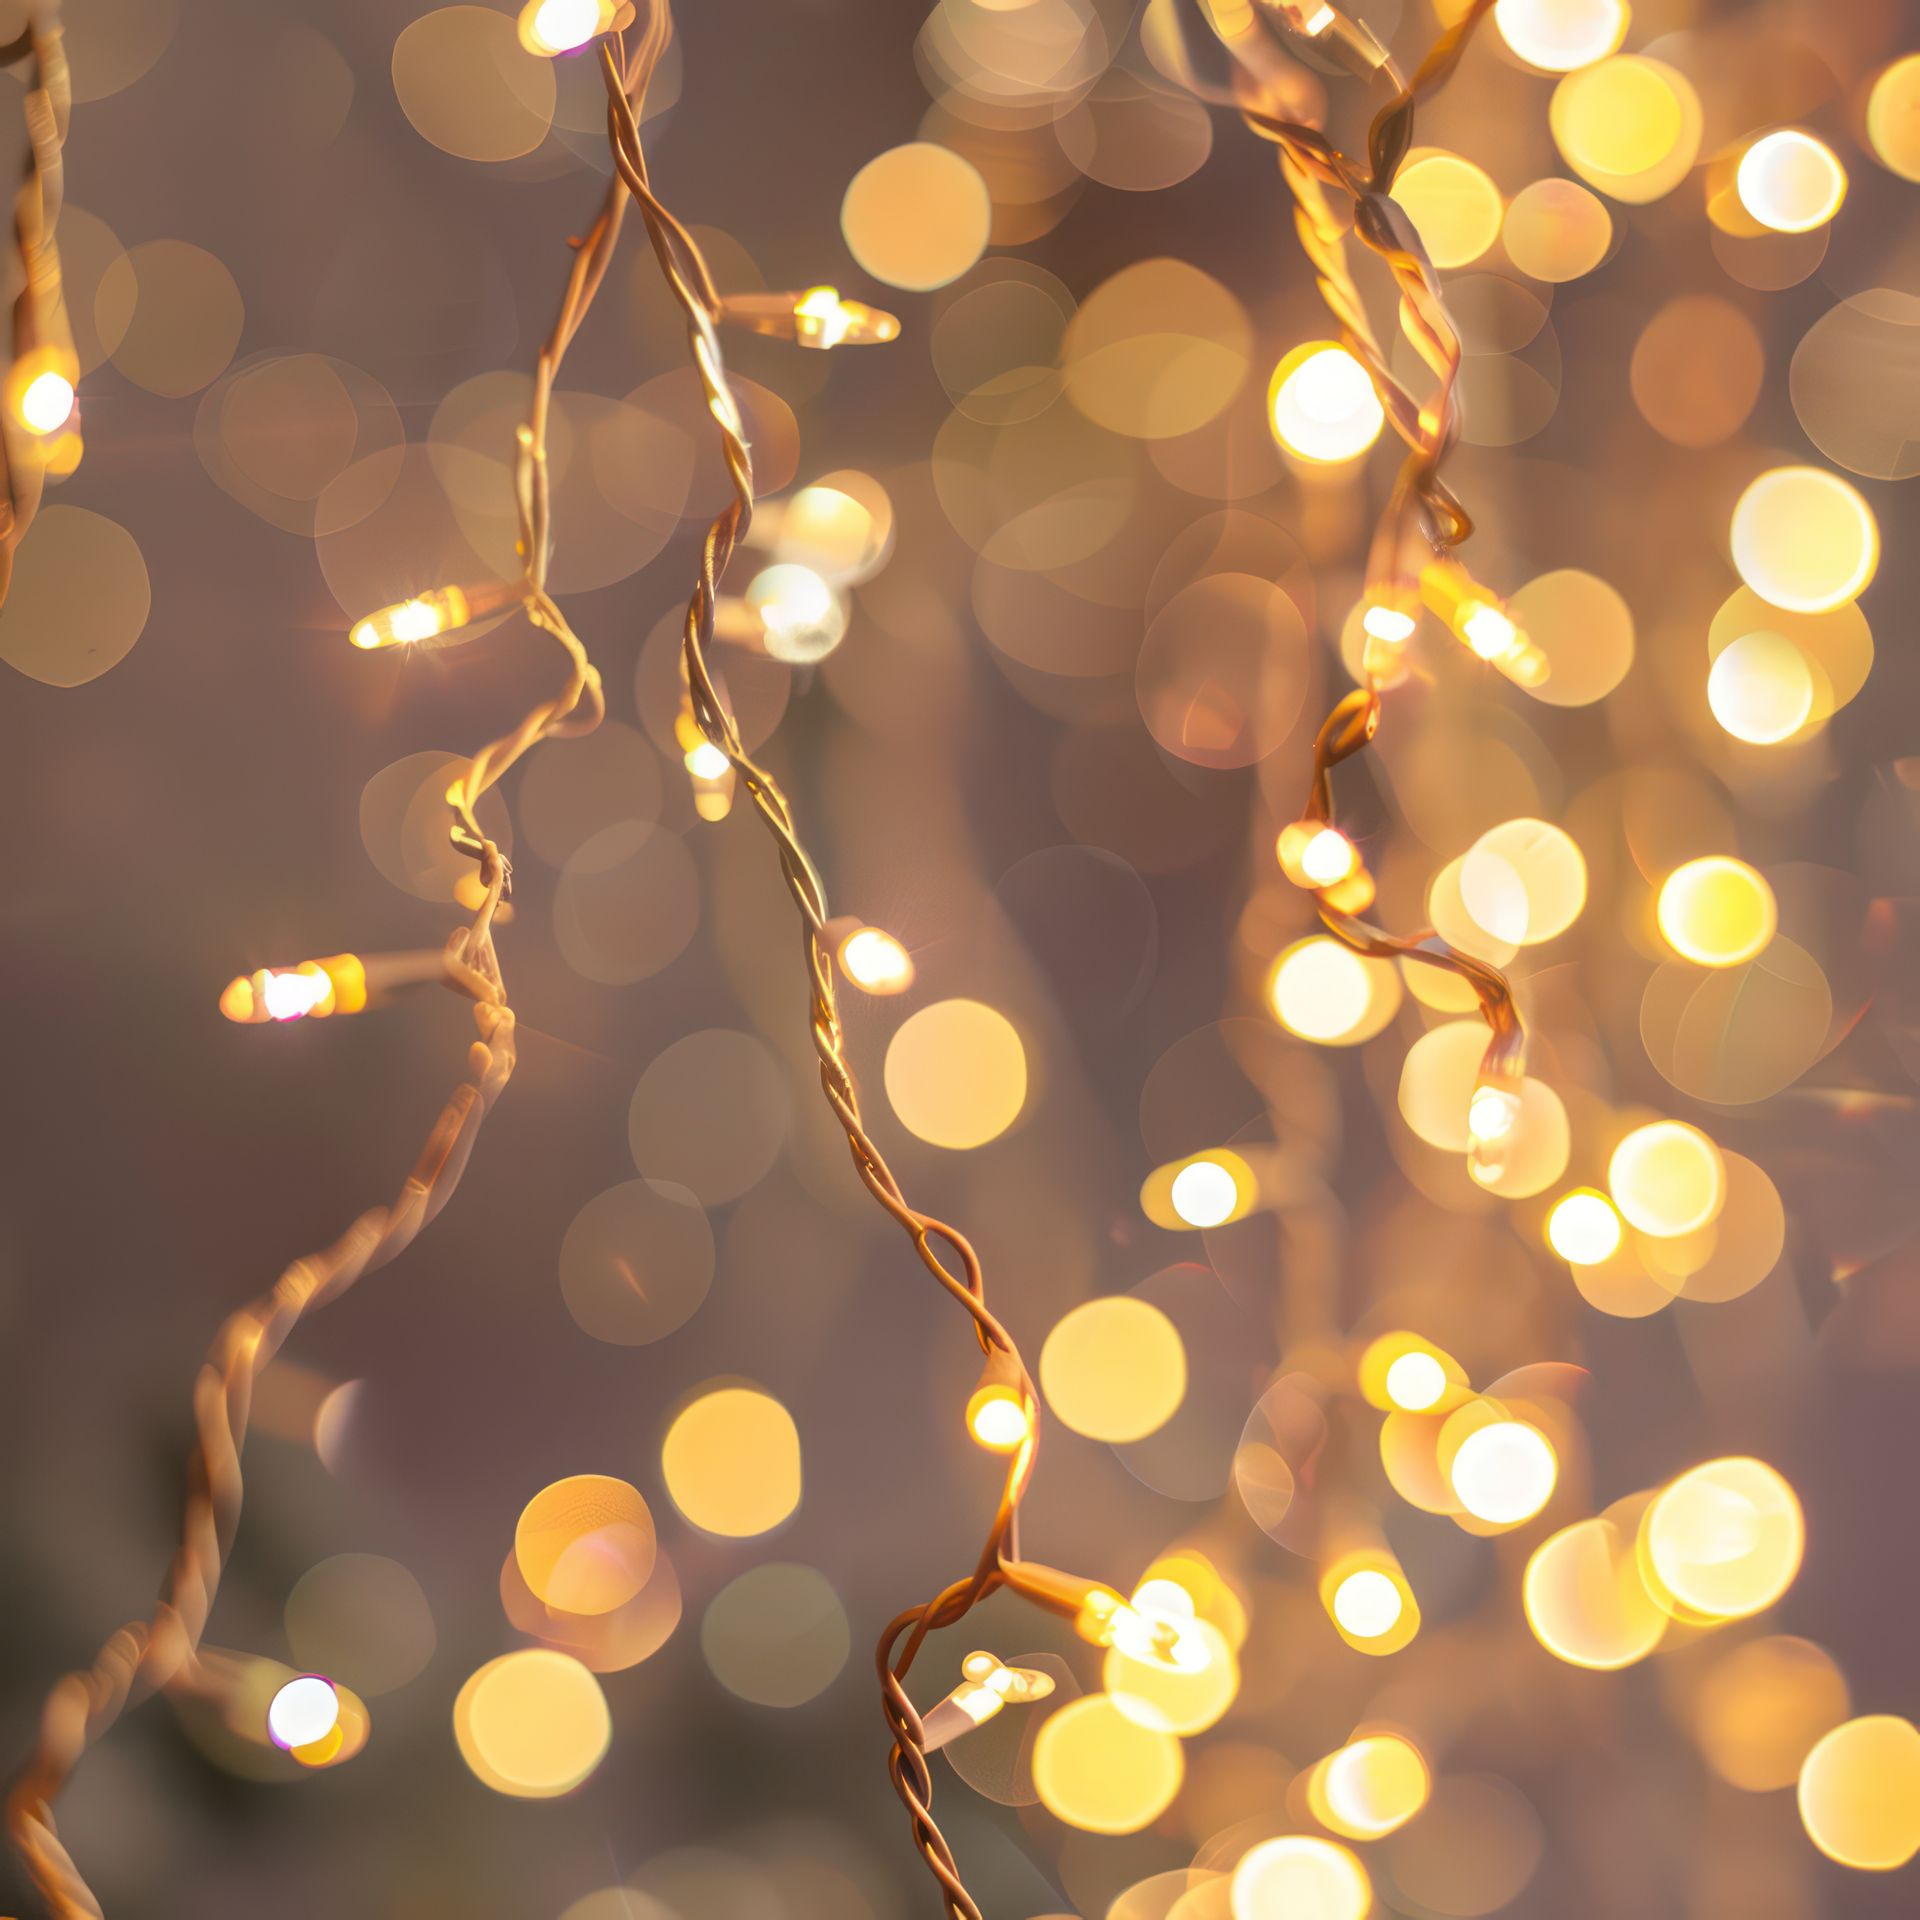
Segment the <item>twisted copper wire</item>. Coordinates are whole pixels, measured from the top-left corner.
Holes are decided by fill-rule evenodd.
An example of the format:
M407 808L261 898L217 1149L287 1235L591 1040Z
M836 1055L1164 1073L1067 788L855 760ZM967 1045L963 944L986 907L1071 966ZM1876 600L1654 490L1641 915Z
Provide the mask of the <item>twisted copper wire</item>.
M1057 1604L1035 1588L1035 1570L1019 1556L1018 1509L1031 1477L1037 1442L1038 1398L1013 1338L986 1304L983 1270L976 1251L960 1230L914 1207L866 1127L836 998L825 888L780 785L749 753L708 665L720 583L753 514L752 460L738 406L729 384L717 329L722 304L699 247L652 189L637 121L643 90L623 86L615 36L602 44L602 68L609 101L609 135L616 167L640 209L662 275L686 315L692 357L718 430L733 494L706 532L683 633L682 662L692 712L705 739L725 754L776 846L787 887L801 918L812 1037L824 1095L846 1136L858 1176L878 1204L903 1228L931 1277L969 1313L982 1352L1006 1354L1017 1368L1034 1431L1011 1459L991 1526L971 1574L892 1621L875 1649L884 1713L893 1738L889 1775L909 1814L914 1843L937 1882L950 1920L983 1920L931 1811L932 1785L921 1720L905 1689L904 1680L928 1633L961 1620L983 1597L1005 1584L1041 1605ZM671 33L669 0L653 0L644 8L648 35Z
M546 430L553 385L568 347L593 302L617 243L627 200L617 178L585 239L578 239L558 318L539 354L530 420L517 433L516 481L524 572L520 599L530 622L555 636L569 656L569 673L560 691L474 755L450 793L455 841L476 859L483 896L472 923L453 932L443 955L445 984L473 999L479 1037L469 1050L467 1068L395 1202L364 1213L334 1245L294 1262L267 1293L229 1317L217 1332L194 1388L195 1449L190 1457L182 1538L152 1617L119 1628L87 1668L57 1682L43 1709L36 1748L6 1802L10 1839L55 1920L97 1920L103 1910L57 1833L52 1805L76 1764L127 1708L161 1688L220 1689L230 1665L200 1645L238 1525L243 1495L241 1461L255 1382L303 1317L401 1253L452 1197L480 1127L513 1072L515 1024L492 936L496 910L509 881L509 866L474 814L478 801L535 743L589 732L605 714L600 675L545 588L552 536L546 468Z
M1449 553L1470 535L1473 522L1442 476L1442 465L1460 430L1457 385L1463 350L1434 269L1404 209L1390 195L1394 177L1412 143L1416 103L1448 79L1493 0L1473 1L1436 39L1411 78L1403 80L1383 52L1376 63L1394 87L1370 125L1364 163L1345 155L1316 127L1275 117L1254 103L1241 103L1242 117L1255 132L1279 145L1281 170L1294 199L1296 232L1347 350L1365 367L1391 423L1408 448L1372 538L1368 586L1395 586L1406 579L1411 548L1429 559ZM1490 1033L1482 1073L1516 1081L1524 1068L1525 1037L1509 983L1500 969L1451 945L1431 929L1395 936L1334 907L1321 892L1315 901L1324 925L1348 946L1376 958L1403 957L1452 973L1470 984ZM1347 257L1348 228L1386 265L1396 287L1400 330L1434 375L1434 386L1421 398L1398 379L1368 321ZM1305 820L1325 823L1332 815L1331 769L1372 743L1381 717L1381 688L1370 672L1362 686L1342 698L1316 737ZM1374 65L1368 45L1342 21L1333 36L1343 52ZM1328 187L1345 196L1349 217L1343 220L1328 197Z
M23 101L28 143L24 175L14 203L13 232L23 283L13 310L12 345L14 361L47 338L70 339L55 233L63 197L63 150L71 114L71 87L57 0L38 0L21 35L0 50L0 65L11 65L31 55L35 73ZM8 431L0 428L0 601L10 585L13 557L38 508L44 486L45 464L38 447L12 448Z

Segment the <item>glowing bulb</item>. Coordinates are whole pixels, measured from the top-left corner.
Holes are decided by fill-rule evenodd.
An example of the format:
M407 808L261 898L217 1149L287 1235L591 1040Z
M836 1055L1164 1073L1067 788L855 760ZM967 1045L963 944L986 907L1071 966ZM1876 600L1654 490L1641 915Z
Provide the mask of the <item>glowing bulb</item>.
M1332 827L1325 827L1313 835L1301 853L1301 867L1316 887L1332 886L1345 879L1355 870L1360 856L1344 834Z
M1627 1221L1641 1232L1665 1239L1697 1231L1715 1218L1725 1202L1727 1186L1724 1160L1712 1139L1684 1122L1668 1120L1649 1123L1628 1133L1615 1148L1608 1166L1608 1186L1614 1204Z
M1549 72L1570 72L1603 58L1619 47L1628 26L1627 0L1496 0L1493 18L1500 33L1514 53L1530 65Z
M1581 1189L1563 1196L1552 1209L1546 1226L1548 1241L1555 1253L1572 1265L1597 1266L1611 1258L1621 1245L1624 1230L1618 1213L1606 1197L1591 1189Z
M1231 1874L1229 1906L1235 1920L1363 1920L1373 1909L1373 1888L1366 1870L1356 1855L1337 1843L1313 1835L1289 1834L1259 1842L1243 1855Z
M1545 1436L1529 1423L1502 1419L1479 1428L1469 1435L1454 1456L1449 1475L1453 1490L1468 1513L1491 1525L1514 1526L1534 1516L1547 1504L1557 1480L1557 1461Z
M1348 1575L1335 1590L1330 1608L1337 1623L1352 1637L1363 1640L1380 1638L1393 1630L1403 1615L1405 1602L1400 1587L1389 1575L1375 1569L1360 1569Z
M711 741L703 741L685 753L685 765L690 775L696 780L713 781L723 778L730 769L731 764L725 752Z
M1873 579L1879 559L1879 532L1872 510L1857 489L1839 475L1818 467L1782 467L1763 472L1750 483L1735 504L1730 527L1730 551L1744 583L1770 604L1794 612L1825 612L1855 599Z
M578 49L610 27L617 11L616 0L528 0L519 17L519 34L523 46L536 55L550 57Z
M1547 657L1492 594L1483 589L1456 561L1438 560L1421 570L1422 599L1471 651L1521 687L1532 688L1544 684L1551 674Z
M1362 617L1363 632L1389 646L1402 646L1413 637L1417 625L1415 617L1406 611L1380 603L1367 605Z
M1772 890L1762 875L1745 863L1728 856L1706 856L1683 864L1667 876L1660 889L1655 912L1661 934L1680 956L1704 967L1732 967L1753 959L1769 944L1777 928L1777 908Z
M790 665L812 664L832 652L847 632L848 616L845 604L822 577L811 568L792 562L779 562L762 570L747 588L746 601L760 618L767 653Z
M1415 1350L1401 1355L1388 1366L1384 1384L1387 1396L1394 1406L1404 1411L1423 1412L1435 1406L1445 1394L1449 1383L1445 1368L1437 1357L1427 1351Z
M1779 633L1763 630L1743 635L1730 642L1713 661L1707 683L1708 704L1716 721L1730 735L1749 744L1772 745L1792 738L1810 718L1815 698L1814 676L1806 658L1792 642Z
M1130 1658L1177 1672L1199 1672L1211 1661L1211 1648L1197 1628L1191 1597L1180 1591L1177 1605L1165 1604L1156 1591L1162 1583L1151 1583L1156 1592L1143 1587L1131 1605L1107 1588L1096 1586L1085 1589L1075 1621L1076 1630L1095 1645L1113 1647Z
M1191 1227L1204 1228L1220 1225L1232 1217L1239 1205L1239 1189L1230 1170L1213 1161L1199 1160L1182 1169L1172 1182L1171 1203L1178 1217Z
M1385 412L1365 367L1344 347L1316 341L1294 349L1277 366L1269 390L1270 417L1276 438L1289 453L1314 464L1335 464L1357 458L1373 445L1385 425Z
M1509 1147L1523 1111L1520 1093L1508 1086L1483 1081L1475 1087L1468 1108L1469 1156L1470 1171L1483 1185L1498 1180L1505 1171Z
M863 927L857 929L842 942L838 956L842 970L855 985L870 994L887 995L903 991L912 984L915 973L913 961L901 943L892 935L879 928Z
M841 345L884 344L897 338L901 327L895 315L857 302L842 300L835 287L818 285L802 293L734 294L722 300L718 317L723 323L743 326L758 333L797 341L803 347L825 350Z
M312 1747L332 1733L340 1720L340 1701L333 1684L321 1675L301 1675L285 1683L274 1695L267 1712L268 1734L275 1745L288 1751Z
M251 1024L360 1012L368 1003L366 967L358 957L351 954L304 962L296 967L264 969L233 979L220 996L219 1007L224 1016L238 1023Z
M1031 1431L1031 1414L1023 1397L1015 1390L999 1385L980 1389L969 1402L967 1413L968 1431L977 1444L990 1451L1011 1452L1026 1442Z
M456 585L432 590L380 610L354 623L348 637L355 647L368 650L425 642L466 625L474 611L468 595Z
M49 368L32 379L20 396L18 410L20 421L29 431L37 435L51 434L64 425L71 416L76 395L73 383L61 372Z
M1735 171L1735 188L1742 206L1760 224L1776 231L1795 233L1810 231L1829 222L1842 204L1847 188L1847 176L1838 158L1823 142L1797 129L1782 129L1763 136L1746 149Z

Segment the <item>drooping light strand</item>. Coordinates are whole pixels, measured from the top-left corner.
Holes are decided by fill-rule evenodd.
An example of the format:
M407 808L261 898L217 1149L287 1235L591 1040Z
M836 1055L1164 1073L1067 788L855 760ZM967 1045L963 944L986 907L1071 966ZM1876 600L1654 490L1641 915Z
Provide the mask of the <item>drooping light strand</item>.
M37 512L46 481L71 475L83 454L77 397L79 364L67 308L55 232L63 197L63 152L71 111L71 87L57 0L34 0L20 34L0 50L0 67L32 62L23 105L28 140L25 170L15 198L13 225L20 281L14 305L8 370L0 394L0 598L10 585L14 554Z
M1175 1670L1203 1665L1211 1652L1192 1621L1102 1583L1027 1560L1019 1549L1018 1512L1032 1474L1038 1439L1038 1397L1012 1336L986 1305L984 1275L974 1247L958 1229L915 1208L866 1129L837 1002L834 961L842 935L786 797L770 773L751 757L708 664L724 575L751 522L754 500L751 456L724 362L718 328L731 319L755 326L759 313L720 296L696 241L652 191L640 131L640 96L623 87L615 42L601 43L615 165L640 208L661 272L687 318L690 352L717 427L733 491L703 543L701 569L683 628L682 657L689 715L704 743L745 791L774 841L805 933L811 1029L825 1097L848 1139L857 1172L872 1197L906 1232L933 1280L968 1313L988 1367L970 1405L969 1430L1008 1462L994 1518L972 1571L890 1622L876 1649L886 1716L894 1738L889 1773L910 1817L915 1843L938 1883L950 1920L982 1920L934 1816L925 1723L905 1690L905 1678L930 1632L963 1619L980 1600L1003 1587L1070 1621L1084 1638ZM672 30L666 0L644 9L646 35L663 39ZM700 746L681 734L691 772ZM864 336L891 339L896 326Z

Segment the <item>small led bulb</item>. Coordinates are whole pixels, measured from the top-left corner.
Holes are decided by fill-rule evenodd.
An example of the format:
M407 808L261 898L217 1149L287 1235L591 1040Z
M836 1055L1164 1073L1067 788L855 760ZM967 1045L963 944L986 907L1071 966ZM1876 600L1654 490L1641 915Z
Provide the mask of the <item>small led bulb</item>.
M1337 887L1352 879L1362 869L1359 853L1349 838L1337 828L1324 823L1308 820L1292 822L1281 833L1276 844L1276 855L1284 873L1294 884L1316 891Z
M59 433L73 418L79 369L74 354L54 347L40 347L22 354L9 369L5 384L6 407L15 424L38 439L45 439Z
M292 967L262 969L231 981L220 996L219 1008L226 1018L245 1025L360 1012L368 1003L366 966L356 955L342 954Z
M619 9L617 0L527 0L520 13L518 27L521 43L529 52L541 57L552 57L579 49L612 27Z
M934 1752L979 1726L1009 1705L1019 1705L1048 1697L1054 1690L1053 1677L1040 1670L1008 1667L990 1652L975 1651L962 1662L963 1682L922 1718L922 1752Z
M914 962L898 938L878 927L858 926L841 941L838 950L839 963L845 976L864 992L878 996L900 993L912 985L915 973Z
M267 1731L274 1745L289 1751L312 1748L333 1732L340 1721L341 1703L333 1684L322 1675L306 1674L286 1682L274 1695L267 1709Z
M813 664L838 647L848 628L847 604L814 569L794 562L779 562L762 570L751 582L744 598L759 618L765 649L770 656L789 665Z
M423 643L465 626L474 612L468 594L457 585L433 589L380 610L354 623L348 637L356 649L371 650Z
M857 302L843 300L832 286L817 286L800 293L736 294L722 299L718 320L774 337L790 339L805 347L824 350L843 345L885 344L899 337L900 323L895 315Z
M1522 1114L1520 1093L1512 1086L1483 1080L1475 1088L1468 1104L1469 1168L1475 1179L1484 1185L1499 1180L1506 1170L1511 1144Z
M1544 685L1551 673L1546 655L1529 637L1495 595L1480 586L1459 563L1443 559L1424 568L1421 577L1422 598L1470 650L1522 688Z
M1033 1433L1033 1402L1023 1371L1013 1353L997 1347L988 1356L977 1385L966 1406L967 1431L976 1444L989 1451L1011 1453L1025 1445Z

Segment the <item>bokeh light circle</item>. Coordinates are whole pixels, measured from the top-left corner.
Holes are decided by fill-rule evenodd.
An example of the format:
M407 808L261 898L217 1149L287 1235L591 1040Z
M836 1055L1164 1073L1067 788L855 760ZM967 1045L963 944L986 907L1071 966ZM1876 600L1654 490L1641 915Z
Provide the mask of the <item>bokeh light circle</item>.
M1140 1440L1162 1427L1180 1407L1187 1387L1187 1357L1180 1333L1170 1318L1155 1305L1129 1295L1113 1295L1082 1303L1058 1320L1043 1342L1038 1368L1041 1388L1054 1413L1067 1427L1090 1438L1116 1444Z
M1025 1103L1028 1083L1026 1055L1018 1031L1004 1015L976 1000L951 998L918 1010L896 1031L884 1057L883 1080L893 1111L907 1130L928 1143L953 1150L975 1149L1000 1136L1016 1121Z
M1855 599L1873 578L1879 560L1879 534L1874 515L1857 489L1834 473L1814 467L1782 467L1764 472L1749 485L1735 505L1731 529L1732 558L1745 583L1770 603L1795 612L1823 612Z

